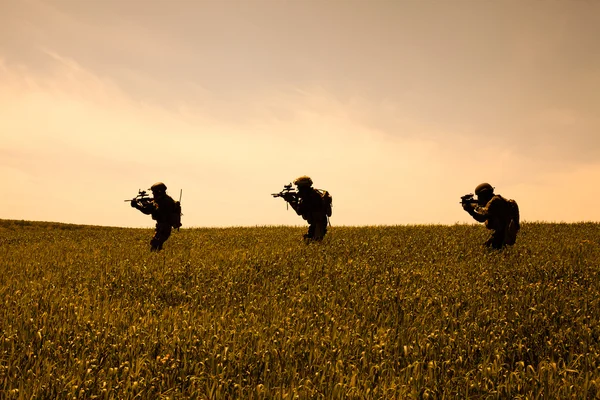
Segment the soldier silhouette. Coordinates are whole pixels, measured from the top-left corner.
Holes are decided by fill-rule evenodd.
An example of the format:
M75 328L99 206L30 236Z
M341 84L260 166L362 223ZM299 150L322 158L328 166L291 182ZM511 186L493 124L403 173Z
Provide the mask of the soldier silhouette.
M327 231L328 219L332 213L332 199L330 195L327 191L319 190L312 187L313 183L312 179L307 176L302 176L293 181L297 188L297 195L286 198L284 197L296 212L300 216L309 223L308 232L304 235L304 239L318 241L322 241Z
M181 224L180 220L181 210L180 203L169 196L166 192L167 186L161 182L156 182L150 189L153 195L153 199L143 198L136 198L131 200L131 206L139 210L146 215L151 215L152 219L156 221L155 233L150 242L151 247L151 251L161 251L165 242L170 237L172 228L180 229Z
M485 242L485 246L500 249L507 245L512 245L515 243L517 234L520 229L520 217L517 203L513 200L508 200L500 195L494 193L494 188L488 183L482 183L475 188L475 192L477 199L472 199L472 195L463 196L462 206L464 210L470 214L476 221L485 223L486 228L493 231L490 238Z

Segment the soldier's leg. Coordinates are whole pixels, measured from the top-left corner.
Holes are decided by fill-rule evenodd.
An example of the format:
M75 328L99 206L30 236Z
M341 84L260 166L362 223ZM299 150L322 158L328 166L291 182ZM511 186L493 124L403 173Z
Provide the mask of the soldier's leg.
M150 243L151 247L150 250L153 251L158 251L162 250L162 243L163 243L160 238L160 235L158 231L155 231L155 234L153 238L151 239Z
M151 247L150 248L151 251L159 251L160 249L159 247L160 245L155 232L155 236L151 239L150 244Z
M324 237L327 231L327 218L326 216L322 216L315 222L314 237L315 240L319 241L323 240Z
M158 251L162 250L163 244L171 235L171 226L167 224L157 224L155 234L151 241L151 251Z
M155 228L155 232L153 237L150 242L150 250L153 251L158 251L160 250L159 245L160 245L159 236L159 228L158 223Z
M505 230L495 230L492 234L491 238L488 241L493 248L496 249L501 249L504 245L505 234Z
M160 249L162 249L162 245L163 245L165 241L167 241L170 236L172 231L171 229L171 225L169 224L165 224L161 226L161 240Z
M513 220L511 220L508 225L505 236L505 244L510 245L514 245L516 241L517 234L519 230L519 227L517 222Z
M307 234L303 235L304 239L313 239L315 234L315 224L313 223L309 224L309 225Z

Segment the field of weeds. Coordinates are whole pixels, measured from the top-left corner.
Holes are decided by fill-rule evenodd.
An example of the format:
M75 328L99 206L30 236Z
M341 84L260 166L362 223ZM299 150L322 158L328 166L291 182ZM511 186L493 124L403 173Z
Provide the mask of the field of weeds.
M301 240L304 228L270 227L183 230L173 234L160 254L148 252L152 230L109 228L0 220L0 398L120 399L143 398L271 399L276 398L372 399L417 398L595 398L600 395L600 224L524 223L516 246L497 253L480 246L489 233L480 225L332 228L323 243L304 244Z

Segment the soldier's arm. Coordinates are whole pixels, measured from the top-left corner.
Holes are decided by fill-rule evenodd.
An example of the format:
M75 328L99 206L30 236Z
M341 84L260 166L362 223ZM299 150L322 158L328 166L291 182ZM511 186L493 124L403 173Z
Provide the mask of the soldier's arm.
M299 215L301 214L301 208L297 195L295 195L291 193L284 193L283 197L286 202L290 205L295 212Z
M487 219L487 212L486 212L484 207L478 207L472 204L468 203L464 204L463 205L463 209L477 221L480 222L485 222Z
M485 222L488 218L487 214L483 214L479 212L477 211L479 210L473 210L475 211L471 214L474 219L479 222Z
M484 222L489 219L493 217L498 213L501 208L501 201L499 197L494 197L484 206L478 206L474 208L474 214L472 214L475 219L480 222Z
M137 201L135 209L136 208L146 215L150 215L151 214L157 210L157 204L151 201L141 202Z
M302 207L300 203L298 201L294 200L295 201L290 201L289 203L292 208L298 215L302 215Z

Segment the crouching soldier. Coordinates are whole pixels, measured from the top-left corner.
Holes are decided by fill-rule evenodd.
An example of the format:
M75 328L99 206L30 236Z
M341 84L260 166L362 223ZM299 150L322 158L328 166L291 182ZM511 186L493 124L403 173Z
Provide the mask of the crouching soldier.
M308 231L303 237L308 240L322 241L327 231L328 219L332 213L332 199L330 195L327 191L316 189L312 187L313 183L310 177L306 176L302 176L293 181L297 188L297 196L290 198L289 203L299 216L308 222L309 226Z
M151 247L151 251L158 251L162 250L164 242L170 237L172 228L180 229L181 223L181 206L179 201L173 200L166 192L167 186L161 182L156 182L150 189L152 192L152 198L142 197L137 197L131 200L131 206L139 210L143 213L152 216L152 219L156 221L155 233L150 242Z
M507 245L512 245L515 243L517 234L520 229L520 219L518 206L515 201L506 199L500 195L494 193L494 188L488 183L482 183L475 188L475 193L478 199L473 199L473 195L467 195L462 197L462 203L463 209L471 215L476 221L485 223L486 228L493 231L490 238L485 243L485 245L496 249L500 249Z

